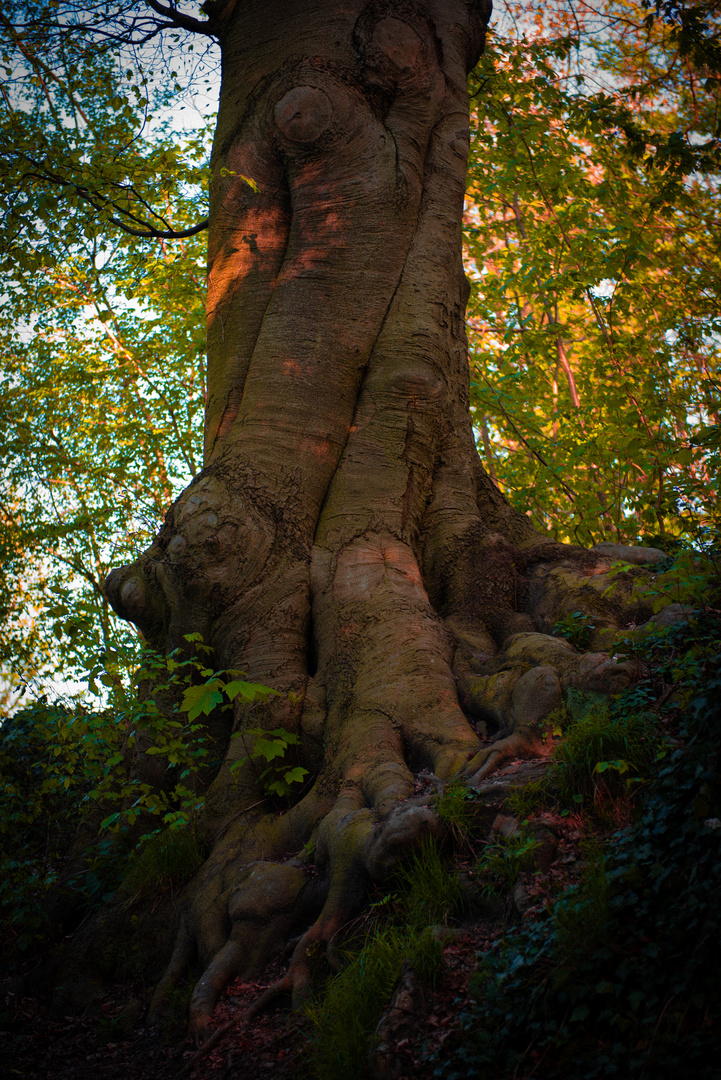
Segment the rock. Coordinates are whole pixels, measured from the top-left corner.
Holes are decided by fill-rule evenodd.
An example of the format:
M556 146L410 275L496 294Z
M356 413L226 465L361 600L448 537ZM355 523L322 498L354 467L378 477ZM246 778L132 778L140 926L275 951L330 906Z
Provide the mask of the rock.
M687 621L693 615L694 609L690 606L679 603L673 603L663 608L638 629L651 628L664 628L682 622Z
M459 937L463 937L467 932L465 929L457 927L451 927L441 924L433 924L427 928L427 932L431 934L440 942L444 945ZM461 874L456 876L462 877Z
M533 822L529 826L530 835L539 843L534 853L533 861L536 868L543 873L547 872L556 859L558 851L558 839L551 830L541 823Z
M519 832L520 824L517 818L512 816L499 813L496 817L491 828L491 835L496 834L506 838L516 835Z
M521 875L517 881L513 889L512 897L514 906L520 915L524 914L526 910L533 906L534 901L528 894L526 884Z
M132 1035L136 1027L144 1012L144 1007L142 1001L136 998L132 998L120 1014L116 1022L118 1029L128 1036Z
M580 659L571 678L571 685L582 691L605 694L618 694L629 686L639 674L639 667L636 663L612 659L603 653L588 653Z

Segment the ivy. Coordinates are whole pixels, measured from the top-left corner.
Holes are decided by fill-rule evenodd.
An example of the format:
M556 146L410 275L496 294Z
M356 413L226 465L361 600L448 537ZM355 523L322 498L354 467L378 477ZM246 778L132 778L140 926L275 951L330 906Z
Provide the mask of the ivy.
M673 678L679 704L672 709L673 740L657 758L655 779L644 788L641 816L634 824L584 849L585 869L581 882L563 893L541 918L512 932L482 957L470 988L472 1001L461 1019L462 1033L444 1044L443 1060L436 1060L434 1075L445 1080L484 1080L534 1076L544 1080L586 1080L597 1077L639 1078L651 1075L661 1080L691 1073L712 1080L721 1048L717 986L721 949L721 792L717 750L721 736L721 659L718 614L712 611L644 641L641 656L662 680ZM616 706L622 714L637 707L636 697L622 695Z

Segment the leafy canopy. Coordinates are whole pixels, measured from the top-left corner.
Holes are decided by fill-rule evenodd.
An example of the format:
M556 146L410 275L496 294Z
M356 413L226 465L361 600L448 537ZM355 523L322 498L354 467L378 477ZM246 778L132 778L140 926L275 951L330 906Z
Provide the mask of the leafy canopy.
M598 5L508 3L499 6L487 51L470 80L474 107L465 227L466 265L473 286L469 310L472 411L480 449L489 472L515 505L556 536L580 542L645 538L669 547L678 539L702 543L718 522L719 408L719 17L717 4L605 0ZM137 655L137 643L102 597L102 581L112 566L132 559L153 535L170 503L200 467L200 429L205 390L203 349L204 239L196 230L206 215L210 118L191 109L195 99L209 115L214 45L143 4L109 5L71 0L26 0L5 5L0 22L0 62L7 76L0 99L1 202L0 419L5 434L0 462L0 638L4 705L11 710L22 687L56 680L81 694L87 669L103 669L96 685L110 706L120 708Z

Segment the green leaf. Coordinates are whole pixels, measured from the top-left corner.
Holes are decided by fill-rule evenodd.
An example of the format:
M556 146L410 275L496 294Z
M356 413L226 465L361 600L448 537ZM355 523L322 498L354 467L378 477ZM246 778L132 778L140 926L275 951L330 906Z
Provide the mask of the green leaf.
M288 745L282 740L271 740L260 738L253 744L252 757L262 757L269 762L276 758L283 758Z
M308 774L308 770L301 767L296 767L283 773L286 784L301 783Z
M270 794L274 793L280 797L284 797L287 793L287 786L283 780L275 780L265 785L265 790Z
M207 683L188 687L185 692L181 704L181 711L187 712L189 721L193 721L202 714L209 715L215 707L223 702L223 695L219 688L222 684L220 680L216 678Z
M270 696L279 696L279 692L262 684L252 683L241 680L235 680L224 685L224 692L227 698L232 701L239 696L248 701L265 700Z

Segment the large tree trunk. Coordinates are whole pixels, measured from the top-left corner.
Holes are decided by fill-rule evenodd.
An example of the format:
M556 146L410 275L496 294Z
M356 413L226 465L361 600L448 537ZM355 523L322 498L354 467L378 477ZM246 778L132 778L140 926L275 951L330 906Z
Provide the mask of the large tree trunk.
M599 656L582 657L566 643L549 637L549 580L560 596L582 555L541 538L506 502L480 467L471 429L464 312L468 290L461 259L461 227L468 144L467 73L479 57L490 0L241 0L216 19L222 47L222 89L212 165L208 301L208 391L204 470L170 510L161 533L137 563L112 574L106 589L115 609L165 652L183 646L184 635L198 631L214 650L217 667L239 669L282 692L264 707L263 725L298 731L313 783L289 812L279 815L262 804L249 763L230 771L246 751L218 721L212 731L224 744L224 761L208 790L204 826L213 843L212 855L183 895L178 943L155 1005L197 950L205 970L192 999L192 1025L202 1031L224 984L237 973L250 972L299 924L306 927L283 984L302 994L308 983L307 951L317 941L327 942L362 900L365 881L387 875L398 857L437 827L431 805L413 799L415 769L428 768L443 780L461 772L472 781L508 754L539 748L538 720L558 703L564 684L622 686L632 672ZM314 836L318 886L289 858ZM232 721L237 730L250 721L240 705ZM489 746L478 736L487 730L497 737ZM563 557L563 582L551 565Z

